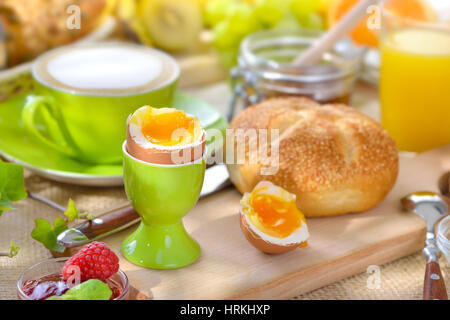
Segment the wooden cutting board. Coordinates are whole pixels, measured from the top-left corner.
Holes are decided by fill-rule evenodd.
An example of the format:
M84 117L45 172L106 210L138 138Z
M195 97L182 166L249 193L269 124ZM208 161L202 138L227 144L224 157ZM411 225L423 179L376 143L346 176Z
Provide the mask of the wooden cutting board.
M127 274L132 285L143 293L155 299L286 299L313 290L355 274L363 272L371 265L380 265L418 251L423 247L426 231L425 224L418 216L402 211L399 199L408 193L421 190L438 191L437 182L442 173L450 170L450 144L446 147L422 154L414 158L401 157L399 178L394 188L383 202L375 208L365 213L351 214L337 217L309 219L308 224L311 236L307 246L282 255L275 256L263 254L250 245L240 231L238 213L240 194L232 188L201 200L196 206L184 219L187 231L201 244L202 254L199 260L190 266L176 270L150 270L133 265L121 256L120 266ZM116 252L120 251L121 241L136 228L132 227L105 240Z

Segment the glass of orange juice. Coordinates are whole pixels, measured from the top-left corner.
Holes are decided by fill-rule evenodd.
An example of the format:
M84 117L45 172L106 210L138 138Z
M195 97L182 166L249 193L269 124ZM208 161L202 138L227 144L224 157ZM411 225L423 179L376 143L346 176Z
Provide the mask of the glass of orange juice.
M423 22L412 19L402 18L389 11L384 6L382 14L382 27L380 48L381 58L380 92L382 124L396 142L400 151L421 152L442 146L450 143L450 23L441 21Z

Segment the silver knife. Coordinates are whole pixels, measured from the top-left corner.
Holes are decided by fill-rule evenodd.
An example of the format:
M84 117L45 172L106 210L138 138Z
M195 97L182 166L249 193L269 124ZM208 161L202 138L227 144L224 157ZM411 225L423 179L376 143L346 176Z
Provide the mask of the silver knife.
M131 226L139 222L140 218L131 205L128 204L113 210L109 210L90 221L86 221L74 227L68 229L58 235L57 240L58 244L67 248L71 248L81 246L91 241L96 240L115 233ZM204 181L200 196L202 198L217 192L225 188L231 184L226 166L223 164L218 164L206 169ZM42 200L35 197L38 200Z

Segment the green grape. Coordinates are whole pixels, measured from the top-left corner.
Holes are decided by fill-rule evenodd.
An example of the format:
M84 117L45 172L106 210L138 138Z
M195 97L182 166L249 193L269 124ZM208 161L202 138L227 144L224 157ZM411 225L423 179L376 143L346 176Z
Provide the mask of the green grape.
M307 24L303 26L310 29L319 30L323 30L324 28L324 23L323 19L321 15L317 13L313 13L308 16L308 18L306 23Z
M234 7L228 14L225 20L223 20L213 28L213 43L215 47L219 52L219 56L222 64L227 67L230 67L236 64L240 43L247 35L258 30L261 27L254 17L252 8L245 4L241 4Z
M219 60L221 64L225 67L230 68L237 64L238 52L238 50L236 49L231 49L233 50L228 50L219 52Z
M284 18L277 23L272 29L273 30L282 30L291 31L300 29L301 27L299 23L295 17L291 13L287 13Z
M233 7L237 5L237 0L209 0L206 4L203 13L203 18L205 26L213 27L225 19Z
M304 28L318 30L323 30L324 28L324 22L322 17L317 13L311 13L311 14L304 16L301 17L297 19L298 23Z
M290 6L290 10L299 21L301 23L308 19L308 16L313 13L317 12L319 9L319 1L317 0L292 0Z
M252 8L250 5L243 3L235 6L228 11L227 18L229 22L230 26L232 32L241 35L246 35L256 31L260 29L260 25L256 19Z
M228 19L222 21L215 26L213 30L213 43L216 48L220 51L224 51L236 48L238 48L240 42L243 36L237 33L233 32L233 30L230 22Z
M285 15L289 9L289 5L290 1L286 0L260 0L256 2L254 12L256 19L266 28L271 28L275 26Z

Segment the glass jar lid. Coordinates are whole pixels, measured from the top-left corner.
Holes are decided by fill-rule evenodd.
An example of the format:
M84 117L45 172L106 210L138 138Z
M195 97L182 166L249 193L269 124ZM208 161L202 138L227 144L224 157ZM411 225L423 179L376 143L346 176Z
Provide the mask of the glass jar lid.
M364 49L357 47L350 39L344 39L340 41L329 51L324 54L318 65L301 67L295 67L291 64L299 54L314 43L322 35L321 31L304 29L295 31L277 30L263 31L252 34L243 40L240 48L239 67L250 70L257 77L273 81L282 81L303 82L310 83L334 80L350 76L356 76L360 68Z

